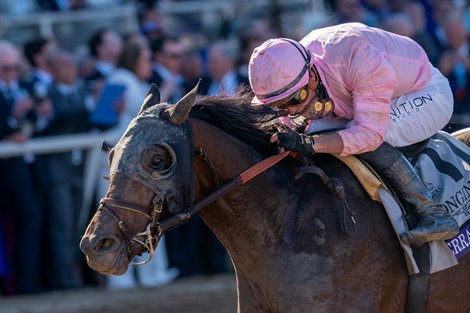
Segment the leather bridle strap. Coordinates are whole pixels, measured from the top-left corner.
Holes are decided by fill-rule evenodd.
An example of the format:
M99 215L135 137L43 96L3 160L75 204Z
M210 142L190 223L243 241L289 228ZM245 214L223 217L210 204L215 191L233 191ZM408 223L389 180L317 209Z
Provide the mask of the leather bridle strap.
M112 198L107 197L102 199L101 198L100 205L110 205L114 208L118 208L128 210L142 215L146 217L148 220L152 220L151 216L144 212L151 210L152 206L144 206L129 202Z
M220 198L235 188L245 184L255 177L278 163L289 155L294 153L290 151L286 151L267 158L246 170L215 191L199 202L193 205L181 213L177 214L172 217L157 224L156 227L158 233L162 234L186 222L196 213L202 209Z
M119 227L123 235L124 239L126 243L126 247L129 259L131 259L131 255L130 242L129 238L127 234L127 231L124 225L124 223L116 214L113 210L108 207L107 207L105 203L100 204L100 208L110 215L118 224Z
M131 264L136 265L141 265L150 261L154 254L154 248L158 243L161 237L157 236L152 236L150 229L155 226L159 215L162 213L163 199L159 197L155 196L152 201L152 205L148 206L143 206L138 204L112 198L108 197L101 199L99 209L103 210L113 218L117 222L126 243L126 247L128 254L129 260L132 260L131 241L134 241L139 243L146 247L150 255L150 256L147 260L140 262L131 261ZM130 239L125 228L124 223L114 211L113 209L121 209L140 214L150 221L145 231L138 233L137 235ZM138 236L145 236L144 240L139 239ZM145 211L150 211L150 214L145 213Z

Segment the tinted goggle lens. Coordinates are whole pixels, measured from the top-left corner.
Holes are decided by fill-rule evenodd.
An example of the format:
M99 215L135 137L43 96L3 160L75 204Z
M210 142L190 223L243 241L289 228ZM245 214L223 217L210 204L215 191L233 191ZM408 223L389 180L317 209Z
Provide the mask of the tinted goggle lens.
M295 92L292 97L290 97L288 101L280 101L277 103L272 103L271 106L277 108L283 108L287 106L293 106L298 105L302 103L307 99L308 95L308 84Z

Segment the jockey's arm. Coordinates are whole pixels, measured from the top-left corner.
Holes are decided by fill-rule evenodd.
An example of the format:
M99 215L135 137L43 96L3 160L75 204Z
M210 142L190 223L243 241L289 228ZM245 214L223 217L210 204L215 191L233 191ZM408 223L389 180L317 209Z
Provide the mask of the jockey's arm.
M343 142L341 136L336 133L329 133L327 134L322 134L313 136L315 142L313 147L316 153L324 153L337 154L341 154L343 150Z

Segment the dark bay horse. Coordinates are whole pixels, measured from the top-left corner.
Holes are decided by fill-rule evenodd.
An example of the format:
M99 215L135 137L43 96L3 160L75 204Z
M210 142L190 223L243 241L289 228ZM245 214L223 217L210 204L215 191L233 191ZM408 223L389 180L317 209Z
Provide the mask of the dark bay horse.
M409 278L402 251L382 206L369 197L349 170L337 159L328 155L315 155L315 162L331 177L343 180L348 204L357 214L357 228L352 237L345 233L342 223L344 214L341 202L329 192L317 176L306 175L294 180L293 170L300 164L292 158L286 159L242 186L230 192L200 212L203 219L221 241L229 253L236 271L239 312L301 313L312 312L385 312L396 313L405 311L407 288ZM229 98L216 97L196 98L194 90L174 105L160 103L158 88L152 86L139 114L131 123L119 142L109 153L110 169L110 188L82 238L81 248L86 255L89 266L104 274L123 274L127 269L132 257L147 249L132 238L139 238L143 242L153 228L149 226L149 220L160 221L183 211L194 202L199 201L243 171L277 151L268 141L273 129L260 126L274 115L268 108L258 109L250 106L251 96L247 94ZM466 255L457 266L431 275L427 313L470 313L470 256Z

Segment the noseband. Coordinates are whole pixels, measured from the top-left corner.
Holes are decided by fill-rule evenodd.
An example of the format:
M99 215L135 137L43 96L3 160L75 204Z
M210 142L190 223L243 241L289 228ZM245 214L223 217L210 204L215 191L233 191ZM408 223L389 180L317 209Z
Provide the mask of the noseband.
M159 197L155 196L152 201L153 206L148 207L137 204L108 197L101 199L99 209L103 209L107 213L117 222L125 240L127 252L130 264L135 265L142 265L148 263L154 255L154 249L158 244L163 233L157 233L156 235L152 235L152 229L155 229L161 214L162 215L164 199ZM137 234L129 240L124 223L114 211L112 208L123 209L140 214L147 218L149 221L144 231ZM148 259L140 262L132 262L131 241L137 242L145 247L150 256ZM138 238L143 236L143 240ZM150 214L144 213L150 211Z

